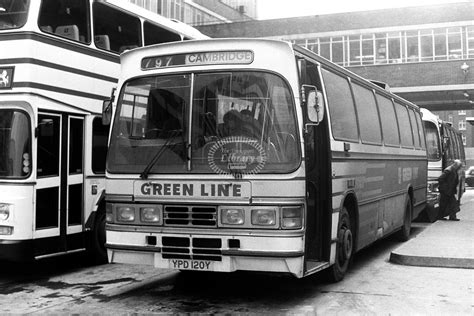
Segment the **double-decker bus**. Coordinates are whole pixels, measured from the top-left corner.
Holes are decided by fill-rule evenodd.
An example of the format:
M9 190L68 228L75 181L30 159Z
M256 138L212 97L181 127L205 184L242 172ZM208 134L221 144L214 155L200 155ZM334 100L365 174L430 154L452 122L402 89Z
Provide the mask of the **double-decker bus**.
M105 161L108 127L101 124L102 100L109 98L112 88L116 86L120 70L119 54L125 50L141 46L166 42L205 37L189 26L169 20L123 1L109 0L41 0L0 0L0 230L0 259L17 260L30 260L94 248L97 257L106 259L103 196L105 177Z
M432 222L436 221L439 217L439 200L438 179L441 175L443 170L450 165L457 159L462 162L462 166L458 169L459 183L457 190L457 196L459 203L465 190L465 166L466 164L464 146L462 140L461 133L453 128L451 123L440 120L438 117L427 109L421 108L422 118L426 136L428 164L428 188L426 209L420 215L420 220Z
M110 137L106 171L106 246L110 262L149 265L160 268L230 272L240 270L285 273L301 277L326 269L334 281L342 279L355 252L392 233L396 233L401 240L409 239L412 221L425 206L427 166L425 139L420 112L417 106L305 49L282 41L246 39L222 39L172 43L130 51L121 55L122 68Z

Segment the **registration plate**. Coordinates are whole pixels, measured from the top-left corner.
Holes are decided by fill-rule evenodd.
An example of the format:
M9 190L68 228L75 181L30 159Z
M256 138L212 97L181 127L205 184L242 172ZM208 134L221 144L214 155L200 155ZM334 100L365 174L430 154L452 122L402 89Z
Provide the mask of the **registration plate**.
M169 267L174 269L191 270L213 271L214 267L213 266L213 262L209 261L201 260L176 259L170 259L169 262Z

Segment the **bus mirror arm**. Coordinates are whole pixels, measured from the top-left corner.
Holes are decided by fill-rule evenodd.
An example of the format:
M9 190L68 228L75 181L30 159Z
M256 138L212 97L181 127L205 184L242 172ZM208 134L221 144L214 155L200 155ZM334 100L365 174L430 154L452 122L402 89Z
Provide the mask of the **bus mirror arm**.
M112 106L115 95L116 88L113 88L112 90L110 99L107 99L103 101L102 114L102 124L105 125L109 125L111 121L112 113Z

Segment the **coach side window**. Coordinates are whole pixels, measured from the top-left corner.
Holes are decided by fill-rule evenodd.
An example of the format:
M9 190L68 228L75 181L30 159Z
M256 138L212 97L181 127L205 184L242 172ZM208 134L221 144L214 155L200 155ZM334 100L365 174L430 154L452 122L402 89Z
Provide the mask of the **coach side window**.
M43 0L40 8L38 24L39 28L44 32L54 34L58 36L85 43L90 43L90 31L89 27L90 23L89 10L89 0L83 0L67 1L59 0Z
M415 113L418 129L420 139L421 143L421 147L422 149L426 149L426 140L423 128L423 125L420 113Z
M412 147L414 146L413 141L412 129L410 123L407 107L397 102L395 102L395 107L398 120L399 127L402 146L407 147Z
M353 100L348 80L347 78L332 73L326 70L322 70L328 102L332 132L335 139L346 140L358 142L358 131L357 122Z
M384 142L386 145L393 146L400 146L398 127L394 109L393 104L391 100L376 93L376 97L381 115L382 130Z
M110 7L108 5L94 1L93 6L94 34L94 39L95 45L99 48L117 53L121 53L125 50L141 46L141 23L140 19Z
M410 122L412 127L412 131L414 139L414 143L416 148L421 148L421 145L420 136L416 120L416 115L413 109L409 109L408 111L409 111Z
M370 143L381 144L382 137L381 136L381 130L379 116L374 94L372 90L366 88L356 84L352 84L355 99L355 103L357 111L361 139L363 143Z

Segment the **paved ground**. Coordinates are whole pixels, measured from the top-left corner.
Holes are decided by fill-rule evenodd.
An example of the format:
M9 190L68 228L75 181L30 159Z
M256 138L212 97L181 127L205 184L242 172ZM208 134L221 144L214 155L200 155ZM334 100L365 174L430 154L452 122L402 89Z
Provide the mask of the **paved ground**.
M469 192L463 196L461 210L458 214L459 221L439 220L427 227L422 232L403 244L392 252L390 258L390 262L407 265L437 267L464 268L474 269L474 198L471 192L474 188L468 188Z

